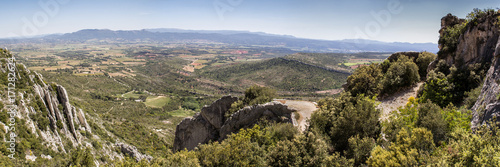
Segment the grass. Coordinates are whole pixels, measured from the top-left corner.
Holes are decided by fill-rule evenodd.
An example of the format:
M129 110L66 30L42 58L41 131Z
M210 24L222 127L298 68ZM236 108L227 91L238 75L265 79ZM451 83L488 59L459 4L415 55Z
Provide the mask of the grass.
M175 117L188 117L193 116L196 112L192 110L180 109L178 110L176 110L169 112L169 114Z
M154 108L160 108L169 103L171 99L169 97L161 96L149 96L144 103L146 106Z
M124 94L121 95L121 97L128 98L132 97L133 98L138 98L143 94L139 94L134 91L129 91L131 92L128 92Z

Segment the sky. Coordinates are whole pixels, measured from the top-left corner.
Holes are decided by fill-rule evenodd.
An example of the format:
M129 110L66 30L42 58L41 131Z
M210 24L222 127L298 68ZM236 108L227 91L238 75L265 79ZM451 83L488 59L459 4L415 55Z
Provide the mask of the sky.
M496 0L11 0L3 3L0 12L2 20L0 27L0 38L17 37L27 37L46 34L63 33L69 33L84 29L138 30L153 28L173 28L193 30L243 30L293 36L303 38L329 40L356 39L360 38L387 42L436 43L439 37L440 19L448 13L464 18L474 8L500 8L500 1Z

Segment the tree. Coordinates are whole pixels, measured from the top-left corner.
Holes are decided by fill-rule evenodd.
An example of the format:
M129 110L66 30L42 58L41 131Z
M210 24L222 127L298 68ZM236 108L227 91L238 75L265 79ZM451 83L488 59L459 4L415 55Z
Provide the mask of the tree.
M354 73L347 78L346 89L348 91L354 96L356 96L359 94L364 94L369 97L374 96L375 96L379 93L382 88L382 86L380 82L383 77L382 70L379 64L374 63L368 66L364 66L356 69Z
M232 134L229 138L225 140L220 143L216 142L201 145L197 151L197 156L202 166L265 166L265 150L256 142L251 141L253 137L258 136L262 132L258 126L255 126L254 128L246 130L242 130L236 134Z
M418 66L420 78L425 78L427 75L427 70L430 63L435 60L436 56L435 54L428 52L421 52L418 57L415 62L416 62L417 66Z
M428 102L420 104L418 107L418 118L416 122L417 127L422 127L427 129L431 131L434 137L434 143L437 144L441 141L444 141L447 133L447 126L446 121L443 117L442 113L442 109L437 105L429 101Z
M397 61L392 63L387 71L384 76L382 81L383 89L382 93L387 94L393 93L397 91L401 88L410 86L416 83L420 80L420 76L418 72L418 67L411 59L404 55L400 55Z
M311 115L310 124L310 129L316 129L321 134L325 136L333 146L334 150L341 153L348 149L348 139L357 135L361 138L369 137L374 139L378 138L380 131L379 115L380 111L375 108L374 100L361 95L353 97L348 93L344 93L335 99L328 99L324 101L320 101L318 104L320 109Z
M442 107L444 107L453 102L453 94L452 92L454 88L454 84L449 82L447 77L442 73L440 72L436 73L433 71L431 71L428 76L427 80L424 85L422 93L420 96L420 101L425 101L429 100L437 104Z
M367 161L368 166L372 166L376 167L381 166L418 166L426 164L425 160L426 160L435 147L433 140L433 136L431 132L424 128L415 128L410 132L404 128L398 133L397 137L396 142L392 143L387 149L385 149L379 146L376 146L371 153L370 157Z

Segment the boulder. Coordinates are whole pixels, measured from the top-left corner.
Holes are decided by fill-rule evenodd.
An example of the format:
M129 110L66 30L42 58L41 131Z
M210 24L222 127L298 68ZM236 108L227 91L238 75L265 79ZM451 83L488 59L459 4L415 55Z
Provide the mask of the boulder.
M131 146L124 143L117 143L116 146L119 147L120 147L121 152L130 156L134 158L138 162L142 160L142 159L146 159L146 160L150 161L154 158L153 157L149 155L143 154L140 153L135 146Z

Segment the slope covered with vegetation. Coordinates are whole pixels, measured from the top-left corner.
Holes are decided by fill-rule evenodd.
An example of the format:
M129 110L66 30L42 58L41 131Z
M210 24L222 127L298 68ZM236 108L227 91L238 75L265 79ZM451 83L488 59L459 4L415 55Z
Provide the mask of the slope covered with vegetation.
M74 106L82 108L88 115L97 118L90 121L96 135L108 144L119 140L134 144L139 151L155 156L151 161L128 158L111 160L102 154L92 154L102 143L94 142L84 147L74 149L71 154L58 154L45 150L33 135L20 133L23 140L19 141L20 154L27 154L27 149L61 156L60 161L52 162L43 159L33 162L7 160L7 142L2 142L0 158L5 165L36 165L59 166L63 165L90 166L102 161L109 166L500 166L500 146L498 122L471 127L471 107L481 101L477 96L489 90L483 81L493 74L485 72L490 64L484 57L494 58L498 55L479 55L466 61L464 56L456 53L467 38L462 37L465 33L478 29L486 29L477 26L486 20L493 20L492 25L498 26L500 13L493 10L475 10L466 19L451 27L444 26L440 38L441 51L436 55L427 52L395 54L385 61L358 68L350 75L324 67L339 61L321 61L322 58L297 61L301 57L277 58L249 63L211 67L199 70L196 77L180 74L175 66L165 62L155 62L155 67L140 67L135 69L146 73L137 77L90 76L84 79L62 72L58 74L47 73L47 78L68 85L68 92L76 95L72 99ZM172 152L170 143L172 136L154 132L171 129L181 118L173 117L171 112L185 109L199 111L200 106L213 98L189 90L200 85L193 84L204 77L245 88L255 84L270 87L265 89L255 85L247 90L243 99L234 103L231 107L232 112L248 105L267 102L275 97L275 92L271 89L284 90L313 91L338 88L347 80L345 91L336 97L328 97L318 101L318 110L311 115L308 128L304 132L300 132L290 124L279 124L262 121L250 128L242 129L223 140L199 145L195 150ZM394 111L384 120L380 119L381 111L376 108L377 100L411 86L418 82L424 82L417 97L410 97L406 105ZM124 100L115 95L133 91L147 92L160 87L163 81L172 84L161 91L170 99L163 108L150 108L136 99ZM38 125L46 126L45 112L42 108L39 116L33 115ZM19 89L30 91L29 85L22 85L28 81L19 79ZM188 63L179 59L167 59L182 64ZM3 137L7 137L4 131L0 131ZM22 131L24 122L20 121Z
M474 78L481 80L486 76L474 68L465 68L435 64L429 67L429 53L421 53L416 57L407 56L403 53L390 61L359 68L348 80L346 91L336 98L328 98L318 101L319 110L312 115L308 129L302 133L295 132L289 125L261 124L232 135L224 141L201 145L193 151L182 151L175 153L170 157L183 157L183 160L175 161L176 165L182 165L188 162L203 166L366 166L499 166L500 148L497 126L480 126L471 130L470 102L476 100L478 95L476 87L480 85L463 85L465 80L475 83L482 83ZM411 97L405 106L392 112L388 119L383 121L379 119L380 111L376 109L376 99L395 92L402 88L407 87L421 80L425 81L418 97ZM471 15L482 17L498 15L496 11L475 10ZM435 60L436 64L443 56L441 51ZM473 18L464 24L475 24ZM157 164L173 163L168 160ZM457 38L461 35L456 35L452 38ZM450 39L459 41L462 39Z
M218 68L203 70L199 75L208 77L217 80L230 83L244 87L248 87L255 84L265 86L271 87L278 90L285 91L315 91L340 88L348 74L314 66L297 61L280 58L274 58L272 59L249 63L240 64Z

